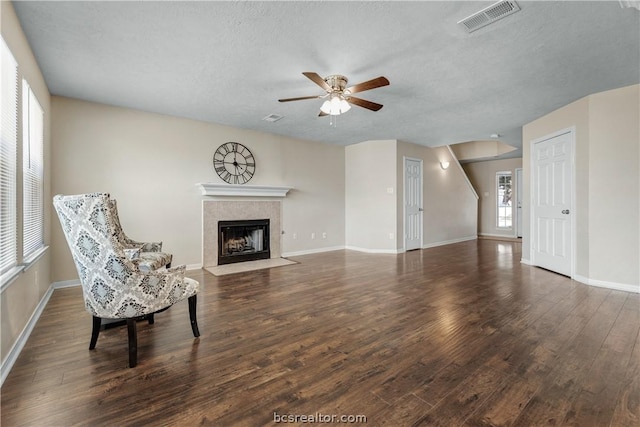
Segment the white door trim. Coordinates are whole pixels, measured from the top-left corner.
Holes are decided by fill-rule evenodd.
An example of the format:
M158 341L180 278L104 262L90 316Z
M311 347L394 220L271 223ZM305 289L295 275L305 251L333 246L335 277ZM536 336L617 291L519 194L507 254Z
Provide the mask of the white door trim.
M515 191L516 189L515 200L516 209L515 216L515 238L522 237L522 230L523 222L522 224L523 209L522 205L523 197L522 191L523 187L523 168L515 168Z
M578 210L576 206L576 193L575 189L576 185L575 148L575 143L576 127L572 126L552 133L540 138L535 139L530 141L530 165L530 198L529 237L530 263L535 266L538 265L535 258L535 251L533 246L535 233L535 190L534 186L535 180L535 169L534 144L542 142L565 134L569 134L571 155L572 180L570 192L571 204L571 216L570 220L571 240L570 245L571 245L570 278L575 279L576 251L576 221Z
M423 185L424 175L423 161L422 159L403 156L403 160L402 164L403 170L403 209L403 250L407 251L407 244L406 219L407 215L406 210L406 190L407 172L406 170L407 160L419 162L420 166L420 203L421 207L420 216L420 242L419 249L423 248L424 236L424 223L423 225L424 217L424 183Z

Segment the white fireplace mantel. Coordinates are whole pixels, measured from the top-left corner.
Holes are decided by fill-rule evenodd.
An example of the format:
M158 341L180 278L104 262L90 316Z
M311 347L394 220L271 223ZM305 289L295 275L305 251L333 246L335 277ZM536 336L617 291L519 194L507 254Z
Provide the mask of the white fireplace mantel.
M285 197L290 189L290 187L268 186L246 185L220 184L212 183L197 183L196 185L200 187L203 196L228 196L235 197L239 196L250 197Z

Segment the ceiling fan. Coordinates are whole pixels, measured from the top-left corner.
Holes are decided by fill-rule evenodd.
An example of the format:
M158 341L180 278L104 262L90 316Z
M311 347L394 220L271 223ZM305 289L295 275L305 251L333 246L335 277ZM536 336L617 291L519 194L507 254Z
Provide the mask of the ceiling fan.
M313 72L303 72L303 74L327 92L323 95L299 97L293 98L279 99L279 102L286 102L310 99L327 98L321 107L320 116L324 116L329 115L334 116L344 113L350 109L352 104L374 111L380 110L383 105L353 96L352 94L385 86L390 84L387 78L382 76L374 79L363 82L347 88L348 79L342 75L330 75L324 78Z

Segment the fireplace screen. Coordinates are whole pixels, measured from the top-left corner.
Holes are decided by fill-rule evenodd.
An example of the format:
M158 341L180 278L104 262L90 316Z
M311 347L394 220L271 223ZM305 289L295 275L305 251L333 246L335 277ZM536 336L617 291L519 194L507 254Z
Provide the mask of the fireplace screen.
M270 259L269 228L269 219L262 219L260 220L219 221L218 226L218 265L262 259Z

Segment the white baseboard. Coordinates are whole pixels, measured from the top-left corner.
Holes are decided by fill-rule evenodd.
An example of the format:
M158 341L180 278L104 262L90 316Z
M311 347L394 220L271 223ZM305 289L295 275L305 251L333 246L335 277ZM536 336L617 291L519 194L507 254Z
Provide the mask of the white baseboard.
M430 248L447 245L457 243L478 239L476 235L473 236L471 236L454 239L438 242L424 244L422 247L424 249Z
M622 291L634 293L640 293L640 285L625 284L594 279L592 279L582 276L578 275L574 275L573 279L579 282L592 286L600 287L609 289Z
M68 280L56 282L53 282L51 286L54 289L58 289L71 287L80 286L81 284L79 280L80 279L71 279L73 280Z
M1 373L0 380L0 387L1 387L27 341L37 322L53 293L54 287L50 285L35 309L24 328L19 335L6 357L2 362L0 369Z
M478 233L478 236L483 237L494 237L501 238L499 237L506 238L512 238L514 239L518 237L514 234L507 234L487 233Z
M186 269L187 271L192 270L198 270L203 268L202 264L186 264Z
M329 247L312 249L308 250L289 252L285 252L280 255L284 258L295 256L299 256L319 253L339 250L343 250L346 248L343 246L336 246L332 247Z
M532 262L529 259L521 258L521 263L526 265L533 266Z
M345 246L345 249L352 250L360 252L376 254L398 254L404 252L404 249L373 249L365 248L350 246Z

